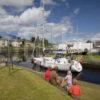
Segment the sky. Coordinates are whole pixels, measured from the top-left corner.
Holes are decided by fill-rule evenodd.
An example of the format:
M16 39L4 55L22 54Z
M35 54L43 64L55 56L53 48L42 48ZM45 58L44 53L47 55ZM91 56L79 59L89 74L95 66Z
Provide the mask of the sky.
M60 43L71 40L80 40L89 39L96 40L96 39L100 40L100 0L0 0L0 34L6 35L9 34L15 35L22 38L29 39L33 36L37 37L38 36L42 38L44 37L48 39L51 42Z

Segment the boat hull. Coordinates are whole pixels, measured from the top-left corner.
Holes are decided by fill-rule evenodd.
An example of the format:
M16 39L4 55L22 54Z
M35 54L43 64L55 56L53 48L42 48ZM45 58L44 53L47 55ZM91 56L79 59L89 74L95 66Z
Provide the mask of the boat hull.
M74 61L74 59L70 64L69 59L64 58L54 59L50 57L41 58L43 57L39 58L33 58L36 60L37 64L39 64L44 67L47 68L49 67L54 68L56 65L58 68L58 70L62 71L66 71L70 70L76 72L81 72L82 70L82 66L78 61Z

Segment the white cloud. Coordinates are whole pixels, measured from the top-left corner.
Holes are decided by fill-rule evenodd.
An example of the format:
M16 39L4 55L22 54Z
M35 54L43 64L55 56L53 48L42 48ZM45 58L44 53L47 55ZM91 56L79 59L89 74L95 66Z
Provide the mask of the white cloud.
M72 12L76 15L78 15L80 10L81 9L77 8Z
M0 16L0 32L9 33L16 32L19 37L20 35L20 37L29 39L30 38L33 36L38 36L42 37L44 33L45 38L48 38L50 41L51 33L52 33L54 38L57 37L61 36L61 33L64 34L72 33L73 31L73 27L71 21L69 17L65 17L58 23L53 23L47 22L47 17L49 16L50 12L51 11L47 11L41 7L37 8L33 7L34 8L30 8L24 11L21 15L17 16L10 15L6 13L7 12L3 9L2 8L2 12ZM4 15L4 16L1 15L5 14ZM36 24L37 22L38 26ZM44 22L44 27L43 25Z
M27 27L31 26L35 25L33 24L39 21L41 18L41 20L45 18L45 20L48 16L50 12L51 11L46 11L42 8L41 7L37 8L33 7L33 8L28 9L25 11L19 16L15 16L6 14L2 8L2 12L0 16L0 24L1 28L0 26L0 32L18 32L20 29L21 28L25 26L29 26ZM5 14L5 16L2 15Z
M23 27L19 30L18 35L19 37L24 38L30 39L32 36L35 36L36 31L35 27Z
M28 38L28 39L32 37L33 36L38 36L42 37L44 34L44 37L49 39L50 41L51 37L52 34L53 38L55 38L61 36L61 34L65 35L64 34L72 33L73 31L73 27L70 21L71 20L66 19L66 20L67 21L63 22L64 19L62 19L61 22L57 23L50 23L46 22L43 27L43 25L41 25L33 27L27 27L21 28L21 29L18 34L18 36L21 36L23 38Z
M0 5L2 6L6 6L4 5L8 6L21 7L32 5L32 2L35 0L0 0Z
M53 37L57 37L61 36L61 34L65 35L63 34L68 34L73 33L73 27L71 21L66 17L62 19L61 22L57 23L46 23L46 29L49 30L48 34L48 38L50 34L51 35L52 32L53 36ZM47 32L46 31L46 33L47 33Z
M8 15L7 14L7 13L1 6L0 8L0 16Z
M57 3L52 0L41 0L42 4L43 2L45 6L45 4L50 5L55 5Z
M96 33L91 39L91 40L96 41L100 41L100 33Z
M36 8L32 7L34 8L28 9L23 13L22 14L20 17L20 19L21 23L25 24L26 23L30 23L34 22L39 21L39 20L49 16L50 12L51 11L45 11L42 7Z
M8 33L13 32L17 32L20 27L17 25L12 24L8 25L1 25L0 23L0 32L2 32L6 33L4 32Z
M69 3L68 0L62 0L62 2L67 6L65 7L69 7Z

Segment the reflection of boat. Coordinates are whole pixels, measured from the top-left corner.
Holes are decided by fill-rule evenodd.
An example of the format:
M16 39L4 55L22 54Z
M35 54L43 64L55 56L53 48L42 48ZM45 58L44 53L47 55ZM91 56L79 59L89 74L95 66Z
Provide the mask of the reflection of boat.
M37 63L46 68L50 67L53 68L55 66L59 67L58 68L58 70L62 71L66 71L71 69L71 71L80 72L82 71L82 67L80 63L77 61L73 60L70 62L69 63L69 59L65 58L59 58L55 59L51 57L41 57L37 58L33 58L35 59Z

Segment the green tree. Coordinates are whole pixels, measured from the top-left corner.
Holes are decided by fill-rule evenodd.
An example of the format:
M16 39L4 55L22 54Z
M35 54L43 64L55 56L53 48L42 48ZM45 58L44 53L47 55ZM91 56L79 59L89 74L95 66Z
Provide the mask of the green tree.
M2 37L3 36L0 36L0 40Z
M49 45L49 43L47 39L44 39L44 43L45 47L48 47Z
M36 42L35 41L35 37L32 37L31 40L32 43Z
M22 41L21 46L24 50L24 48L26 44L26 40L24 39L22 39L21 43Z

